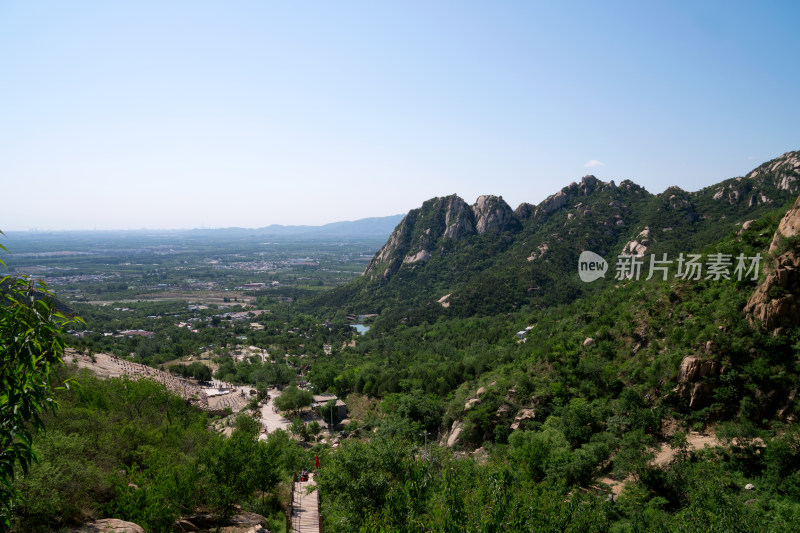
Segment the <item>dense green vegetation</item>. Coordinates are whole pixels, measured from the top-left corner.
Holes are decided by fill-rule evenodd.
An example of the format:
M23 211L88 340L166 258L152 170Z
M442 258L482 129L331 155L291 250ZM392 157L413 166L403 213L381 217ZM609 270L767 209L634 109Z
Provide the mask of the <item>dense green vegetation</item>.
M73 524L79 524L88 517L112 517L137 522L149 532L170 531L177 517L194 514L199 507L213 510L221 517L230 513L235 503L270 518L270 530L280 531L284 522L279 485L287 481L294 469L311 468L315 453L298 448L286 433L279 431L270 434L267 440L257 441L258 424L245 414L237 418L232 436L225 438L208 429L208 418L153 381L117 379L102 381L84 374L78 377L74 387L56 394L61 406L57 414L47 414L43 418L47 431L34 445L40 460L31 467L29 475L15 483L20 495L15 512L16 527L21 531L48 531ZM62 380L72 372L62 367L59 376Z
M554 531L655 531L668 532L701 531L791 531L800 517L800 495L794 480L800 458L800 435L795 427L777 437L766 437L764 446L738 445L725 452L720 449L689 453L677 434L673 444L677 453L675 461L666 467L653 466L646 463L648 444L639 434L629 432L627 453L615 461L634 475L634 481L615 503L595 487L585 490L571 484L582 463L593 461L583 449L573 451L562 431L551 428L536 432L523 432L510 446L498 446L487 461L458 458L445 449L439 449L428 459L424 459L419 448L402 441L380 438L368 442L352 441L330 456L317 477L321 489L326 531ZM748 482L756 485L754 490L743 489Z

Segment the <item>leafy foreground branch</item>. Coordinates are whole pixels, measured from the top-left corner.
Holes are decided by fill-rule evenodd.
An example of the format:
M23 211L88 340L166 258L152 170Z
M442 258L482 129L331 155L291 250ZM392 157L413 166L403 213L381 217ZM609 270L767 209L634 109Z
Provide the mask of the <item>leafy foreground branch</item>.
M15 279L7 276L0 280L0 529L10 529L10 518L17 495L12 484L18 469L27 474L36 457L33 441L34 435L44 427L42 415L45 410L54 411L57 406L51 381L52 368L61 361L64 345L61 334L68 324L81 321L77 318L69 318L56 309L56 301L45 285L24 277Z

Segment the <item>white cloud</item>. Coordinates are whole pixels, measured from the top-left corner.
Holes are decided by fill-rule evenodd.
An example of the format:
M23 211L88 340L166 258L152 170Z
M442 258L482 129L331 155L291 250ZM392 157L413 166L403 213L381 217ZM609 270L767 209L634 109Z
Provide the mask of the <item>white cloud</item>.
M600 166L604 166L604 162L603 164L600 160L592 159L584 164L584 167L589 168L597 167Z

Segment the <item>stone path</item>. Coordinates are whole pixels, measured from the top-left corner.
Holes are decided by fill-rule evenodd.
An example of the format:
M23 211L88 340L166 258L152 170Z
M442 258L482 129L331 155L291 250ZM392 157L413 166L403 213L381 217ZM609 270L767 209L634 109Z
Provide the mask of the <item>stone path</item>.
M320 529L320 522L318 502L318 494L314 480L314 474L310 472L308 482L299 482L294 483L294 503L292 511L292 531L300 533L319 533ZM307 492L310 488L312 492Z

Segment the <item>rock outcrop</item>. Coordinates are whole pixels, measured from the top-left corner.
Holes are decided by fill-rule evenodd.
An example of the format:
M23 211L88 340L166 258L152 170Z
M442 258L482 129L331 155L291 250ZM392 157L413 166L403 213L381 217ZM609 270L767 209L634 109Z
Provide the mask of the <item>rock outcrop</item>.
M678 373L678 383L684 383L695 382L702 378L716 374L719 367L718 362L711 360L702 360L696 356L686 356L682 361Z
M535 209L534 214L535 217L546 217L560 209L564 208L568 204L570 196L563 190L555 194L548 197Z
M800 196L780 222L769 248L770 253L775 252L779 246L780 242L784 239L796 236L800 230Z
M690 193L676 186L671 186L662 193L658 195L662 202L662 206L661 210L666 213L673 212L679 214L689 225L700 219L694 202L697 198L696 193Z
M800 325L800 308L797 303L800 299L800 253L788 252L779 257L763 283L759 285L744 308L744 313L751 325L759 323L764 330L769 331L776 335L780 333L782 327Z
M638 235L636 239L627 243L623 248L621 254L626 255L631 255L641 257L646 253L651 243L650 239L651 235L649 227L645 227Z
M751 325L760 324L763 329L776 335L782 332L781 328L800 324L800 286L800 244L796 243L779 255L765 267L767 274L766 279L756 289L749 299L744 309L745 315ZM800 225L800 197L781 221L770 245L770 253L776 253L784 239L797 236Z
M706 402L710 397L713 390L711 383L707 382L706 378L716 375L719 371L719 363L712 360L702 360L698 357L693 355L684 357L679 368L678 375L678 384L673 391L683 398L689 398L689 406L693 407L698 404Z
M459 420L453 422L450 432L446 436L445 444L449 447L453 447L457 443L461 433L463 429L463 423Z
M527 261L533 261L544 256L549 250L549 244L545 242L539 245L535 251L531 252L530 256L527 259Z
M741 228L737 231L737 235L740 235L749 229L755 221L756 220L746 220L741 224Z
M269 533L264 527L267 521L265 517L259 514L245 511L239 509L232 516L227 519L225 526L221 530L227 533ZM191 516L185 517L175 523L175 530L185 532L196 531L203 532L216 530L217 524L217 516L209 513L202 513Z
M523 421L527 420L531 420L535 418L535 410L532 408L524 408L518 411L511 426L511 430L518 430Z
M421 250L415 254L407 256L403 259L403 264L408 264L415 263L420 261L425 262L431 259L431 254L426 250Z
M83 525L78 531L89 533L145 533L145 530L140 526L134 523L116 519L103 519L88 523Z

